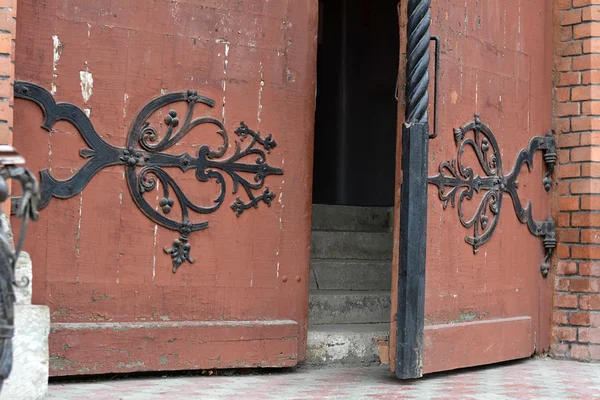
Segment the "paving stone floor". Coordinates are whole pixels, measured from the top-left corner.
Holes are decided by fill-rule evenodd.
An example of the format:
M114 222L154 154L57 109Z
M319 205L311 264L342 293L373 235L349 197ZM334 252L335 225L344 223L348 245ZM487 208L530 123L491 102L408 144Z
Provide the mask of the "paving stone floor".
M189 376L99 380L88 382L51 382L48 399L81 400L121 400L248 399L415 399L579 399L600 399L600 365L542 358L537 358L481 368L468 369L432 375L420 380L404 382L395 379L386 367L352 368L332 368L315 369L303 368L281 372L227 376Z

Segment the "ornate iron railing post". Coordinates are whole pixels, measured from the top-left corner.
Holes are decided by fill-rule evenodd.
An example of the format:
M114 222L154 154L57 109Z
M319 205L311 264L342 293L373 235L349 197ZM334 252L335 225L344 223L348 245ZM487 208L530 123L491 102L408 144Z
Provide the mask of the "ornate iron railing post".
M430 30L430 0L408 0L406 83L405 91L406 105L406 112L402 135L402 182L400 217L400 239L398 279L398 296L396 340L396 376L402 379L412 379L422 376L422 357L424 326L425 282L427 211L428 145L429 134L428 115L429 56Z
M36 179L28 170L20 166L26 162L11 146L0 145L0 202L4 202L8 199L9 191L7 180L12 179L20 182L22 189L22 199L16 212L17 216L23 219L22 227L19 239L14 251L5 232L7 227L2 226L0 230L0 392L4 381L10 374L12 367L13 357L12 338L14 334L14 306L15 296L13 287L30 285L29 278L23 277L18 283L15 276L15 266L24 241L28 219L37 220L38 214L39 191Z

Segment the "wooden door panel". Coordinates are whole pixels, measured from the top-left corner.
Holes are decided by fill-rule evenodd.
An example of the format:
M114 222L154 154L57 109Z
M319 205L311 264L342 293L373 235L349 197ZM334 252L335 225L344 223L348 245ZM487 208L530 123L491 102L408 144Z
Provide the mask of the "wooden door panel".
M539 238L532 235L517 217L510 196L504 193L497 225L489 241L480 246L476 255L472 246L465 242L465 237L474 235L473 229L461 226L458 209L449 204L445 210L434 185L429 185L426 291L425 319L424 373L525 357L548 348L549 315L540 302L546 299L549 285L540 272L544 249ZM464 37L457 37L447 28L456 21L447 20L435 12L432 33L441 36L442 52L440 86L440 136L430 141L429 176L439 173L440 162L457 158L457 142L451 132L472 120L471 114L477 114L493 132L500 148L504 176L513 170L519 151L527 147L532 136L544 136L551 125L551 66L548 56L552 49L548 45L552 8L548 2L528 3L519 10L519 1L499 3L489 2L467 2L467 11L472 17L464 28ZM546 170L541 152L534 156L531 173L524 167L519 176L519 196L524 206L531 200L534 219L544 221L549 214L550 199L542 183ZM468 220L482 200L485 190L463 203L464 221ZM472 167L475 175L486 176L472 150L463 156L464 167ZM450 1L432 4L440 12L451 7ZM517 20L502 17L504 8L513 16L517 9ZM444 342L454 344L451 350L441 351ZM493 215L488 211L486 217L491 225ZM464 15L454 17L464 21Z
M489 364L531 356L534 350L532 317L526 316L522 317L504 318L469 322L432 325L425 326L423 353L423 373L425 374L471 366Z
M236 154L236 141L243 151L252 138L234 133L243 121L264 139L271 133L277 147L263 148L268 165L283 170L283 175L268 175L262 187L250 191L258 197L267 186L275 197L236 214L236 198L248 203L251 195L241 186L235 194L233 178L224 172L225 196L218 211L190 214L193 223L207 222L209 227L189 234L190 254L196 263L184 262L174 274L171 256L165 252L181 234L144 215L128 186L129 173L140 173L143 161L132 167L118 161L94 174L80 193L75 188L68 199L52 198L24 243L34 262L33 302L50 306L52 321L50 340L50 375L63 375L183 369L294 365L304 358L307 322L311 200L317 2L286 1L176 1L50 1L19 0L16 54L16 79L44 87L57 102L70 102L88 117L102 141L122 150L131 145L130 129L141 109L160 96L192 90L215 101L213 106L196 102L193 117L212 117L224 125L229 141L223 160ZM22 92L15 102L14 143L35 171L46 169L57 179L69 179L94 155L79 150L88 147L75 123L60 121L45 131L41 109ZM221 187L214 176L206 182L198 177L215 166L199 171L176 167L165 168L189 199L205 208L215 204ZM164 153L164 157L185 153L200 160L199 149L204 145L216 150L224 141L215 126L198 125ZM158 130L159 141L166 134L173 109L182 127L189 103L179 100L158 109L146 120ZM179 221L183 215L176 202L168 212L160 202L164 183L144 195L151 199L148 213L155 211ZM250 153L238 163L262 167L257 153ZM240 175L250 183L260 182L262 177L241 170ZM134 147L139 150L141 143L134 137Z
M524 2L518 0L502 2L478 1L457 2L449 0L431 3L431 35L439 36L441 44L438 98L433 100L434 69L430 64L430 87L429 122L433 129L433 102L437 101L437 137L429 141L429 182L428 186L424 329L422 340L422 372L427 373L521 358L546 350L549 345L549 281L543 277L540 268L546 254L542 236L532 234L523 218L519 219L511 196L501 188L501 206L494 211L485 184L466 197L465 186L458 189L456 197L445 202L434 177L439 174L449 176L453 167L460 176L460 160L463 168L472 168L472 176L485 178L499 174L487 172L472 147L467 145L462 153L459 147L466 137L474 137L474 133L457 130L476 119L488 126L498 145L498 163L501 159L503 176L508 176L515 166L521 150L528 148L533 137L544 138L551 126L552 98L552 5L550 1ZM550 214L550 197L543 182L547 169L542 150L535 153L529 169L523 165L518 176L518 198L524 208L530 201L534 220L544 222ZM467 238L486 231L491 225L494 231L478 246L472 246ZM478 144L488 161L494 151L489 139L483 144L480 136ZM482 203L487 215L469 223ZM396 337L396 321L402 318L393 311L392 338ZM405 8L400 13L401 28L406 28L407 14ZM397 344L391 340L391 365L395 369L394 351ZM401 49L407 44L406 32L401 31ZM418 375L419 364L406 375ZM443 186L445 195L456 185ZM405 74L400 72L400 88ZM403 116L402 103L398 114ZM396 211L402 207L397 201Z
M299 324L294 321L196 321L181 321L141 322L53 323L51 329L51 346L61 346L63 351L54 350L52 362L53 376L101 373L105 371L124 373L143 370L147 371L261 367L290 367L296 365L298 360Z

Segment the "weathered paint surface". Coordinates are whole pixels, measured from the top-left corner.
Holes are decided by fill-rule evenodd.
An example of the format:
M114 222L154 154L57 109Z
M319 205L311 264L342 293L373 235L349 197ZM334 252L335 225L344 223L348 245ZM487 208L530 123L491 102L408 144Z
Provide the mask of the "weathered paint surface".
M116 146L124 146L128 128L143 105L161 94L194 89L218 103L213 109L200 109L195 113L222 119L230 135L229 155L233 153L234 128L242 121L265 134L272 133L278 145L269 156L269 164L284 168L284 176L269 177L266 183L279 197L269 208L264 204L237 217L227 205L235 200L229 180L226 204L214 214L193 216L198 220L208 219L210 229L193 234L190 240L196 264L182 266L176 275L171 272L171 258L162 251L178 235L152 223L133 205L121 167L110 167L97 174L81 194L65 201L54 199L28 233L25 249L30 252L34 265L33 302L50 305L53 327L50 339L51 375L244 366L290 366L305 357L310 230L317 1L226 0L125 2L72 0L19 1L16 78L35 82L54 92L58 101L69 101L84 109L103 139ZM17 100L15 108L16 146L34 170L49 168L56 178L66 179L84 163L78 151L86 145L71 124L59 122L49 134L40 128L42 117L38 106ZM185 174L178 170L169 172L196 203L211 204L217 192L215 184L198 182L192 170ZM202 126L174 147L173 152L195 154L199 145L218 145L220 136ZM232 321L230 328L207 325L201 329L166 327L162 323L195 323L205 321ZM295 321L292 325L236 327L236 321L282 321ZM116 332L110 327L114 324L148 323L145 327ZM186 107L179 103L173 107L181 115ZM144 336L158 338L152 343L143 340ZM225 328L228 340L220 337Z
M278 366L287 367L295 365L298 359L298 325L295 321L284 320L280 321L164 321L129 323L100 322L96 323L54 323L51 332L52 339L57 347L51 354L51 362L54 375L95 374L109 370L113 372L127 372L143 370L191 370L196 369L262 367Z
M473 232L460 224L457 210L449 206L445 211L435 186L429 185L424 361L424 373L523 357L547 350L549 345L549 291L551 279L543 280L539 268L544 251L538 239L530 234L526 226L519 223L509 196L505 194L499 223L491 240L480 248L476 255L463 238ZM548 0L536 1L511 0L502 2L487 0L458 2L446 0L432 2L432 34L441 38L441 57L439 105L439 136L430 142L429 175L437 175L440 162L457 157L453 129L472 121L475 113L493 130L501 149L504 173L510 172L519 151L527 146L531 137L545 134L551 127L552 97L552 2ZM550 198L541 184L544 170L541 155L536 155L533 171L522 170L519 178L521 202L532 201L534 218L545 220L549 214ZM467 150L463 159L464 165L473 167L476 174L483 173L472 151ZM464 203L465 217L470 218L482 197L476 194L473 199ZM400 16L402 52L406 46L405 27L406 11ZM395 343L391 343L391 367L395 364ZM431 84L430 95L433 100L433 69L431 69ZM393 321L391 339L395 338ZM430 107L430 124L434 110Z

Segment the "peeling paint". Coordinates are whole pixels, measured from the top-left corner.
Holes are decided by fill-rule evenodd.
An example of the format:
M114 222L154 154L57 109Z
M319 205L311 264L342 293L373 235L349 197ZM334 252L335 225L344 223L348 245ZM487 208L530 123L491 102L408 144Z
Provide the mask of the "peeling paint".
M123 114L123 119L127 118L126 117L126 113L127 105L129 97L127 93L125 93L124 96Z
M60 59L62 53L63 47L63 43L59 40L58 35L54 35L52 36L53 42L53 71L57 71L57 64Z
M67 314L67 309L64 307L62 307L56 310L52 313L52 317L65 317Z
M168 364L169 360L165 355L161 355L159 360L159 364L162 365Z
M453 90L450 95L450 99L452 104L456 104L458 96L457 92L454 90Z
M260 124L261 121L261 115L263 108L262 101L262 97L264 88L263 69L263 64L264 63L260 62L259 73L260 77L260 81L258 95L258 104L257 119Z
M53 80L51 83L51 95L55 95L57 91L57 87L54 81L54 79L58 77L57 70L57 65L62 53L63 49L63 43L59 40L58 35L52 35L53 45Z
M132 361L126 364L120 361L121 362L118 362L116 366L122 368L126 368L128 369L140 367L145 367L145 363L141 361L139 359L135 361Z
M91 116L91 108L85 108L83 109L85 114L88 118Z
M154 282L156 274L156 253L157 241L158 225L155 224L154 229L153 238L154 236L154 253L153 258L152 277L152 281Z
M80 77L80 84L82 92L82 96L85 102L88 102L93 93L93 75L87 69L84 71L79 71Z
M51 370L59 370L57 371L71 370L73 362L69 360L64 356L59 356L53 355L48 358L50 358Z
M224 125L225 123L225 112L226 98L225 93L226 95L226 82L224 79L222 85L223 89L222 108L222 121Z
M91 299L92 302L99 302L103 300L111 300L112 298L112 297L105 294L101 294L103 295L97 295L96 297L92 296ZM92 291L92 294L95 295L94 291Z
M286 69L287 77L287 81L288 83L292 83L295 82L295 78L290 68L288 68Z
M80 193L78 216L78 220L76 236L76 250L78 262L77 265L79 268L80 247L81 228L82 216L83 191L83 189ZM76 282L79 282L79 269L78 267L77 269L76 278Z
M226 76L224 76L222 83L223 94L222 103L222 123L225 124L226 96ZM223 42L225 45L224 59L223 74L227 75L228 60L229 48L229 42Z
M225 46L225 50L224 67L224 74L227 74L228 60L229 48L229 44L226 43Z
M520 35L521 31L521 7L520 0L518 2L518 32Z

